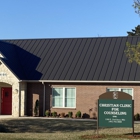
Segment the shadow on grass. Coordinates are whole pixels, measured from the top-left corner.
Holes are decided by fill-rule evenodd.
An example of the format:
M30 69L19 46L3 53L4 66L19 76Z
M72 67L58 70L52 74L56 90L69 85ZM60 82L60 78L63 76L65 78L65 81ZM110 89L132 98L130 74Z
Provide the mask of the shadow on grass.
M11 120L0 120L0 132L15 133L23 133L27 132L36 133L45 133L50 132L48 133L59 132L76 132L81 131L92 130L96 129L97 125L97 123L93 121L80 121L66 120L44 119L13 119Z
M135 132L134 131L134 136L139 136L140 138L140 132ZM132 133L125 133L127 134L123 134L126 135L133 135Z
M7 129L8 128L3 125L0 125L0 132L5 133L9 132L9 130Z

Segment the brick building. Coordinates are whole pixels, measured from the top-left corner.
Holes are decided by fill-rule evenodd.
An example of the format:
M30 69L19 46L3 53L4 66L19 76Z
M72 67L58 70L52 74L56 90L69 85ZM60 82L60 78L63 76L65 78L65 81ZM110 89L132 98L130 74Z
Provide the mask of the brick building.
M127 41L135 45L140 41L140 37L99 37L97 38L74 38L52 39L29 39L7 40L1 40L0 43L0 115L12 115L13 117L22 116L34 116L34 109L36 101L39 100L39 115L44 116L45 109L46 110L56 111L58 114L63 112L66 114L71 110L74 114L80 110L83 116L90 117L97 113L97 102L99 95L108 91L120 91L125 92L131 95L135 102L134 107L134 113L140 113L140 66L135 63L129 63L124 53Z

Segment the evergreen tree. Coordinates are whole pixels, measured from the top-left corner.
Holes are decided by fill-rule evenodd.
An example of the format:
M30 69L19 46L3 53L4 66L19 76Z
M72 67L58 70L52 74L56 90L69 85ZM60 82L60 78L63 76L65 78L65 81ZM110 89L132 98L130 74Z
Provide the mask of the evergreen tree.
M127 32L128 36L140 36L140 26L139 24L136 28L135 26L135 29L132 29L132 32Z

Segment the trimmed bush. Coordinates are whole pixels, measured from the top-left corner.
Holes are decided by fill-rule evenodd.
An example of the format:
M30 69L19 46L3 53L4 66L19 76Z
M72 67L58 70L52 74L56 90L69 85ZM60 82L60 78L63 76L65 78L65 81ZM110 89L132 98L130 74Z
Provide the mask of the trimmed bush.
M65 117L65 113L61 113L60 116L60 117L64 118Z
M52 112L52 116L55 117L57 116L57 112L53 111L55 112Z
M50 111L48 110L45 111L45 116L48 117L50 116Z
M35 116L39 116L39 100L36 100L35 104L34 111Z
M77 119L78 118L81 118L81 111L78 111L76 114Z
M93 119L97 119L96 113L94 111L93 114Z
M140 118L140 116L138 112L134 117L135 120L139 120Z
M70 118L72 118L73 114L72 112L68 112L69 119Z

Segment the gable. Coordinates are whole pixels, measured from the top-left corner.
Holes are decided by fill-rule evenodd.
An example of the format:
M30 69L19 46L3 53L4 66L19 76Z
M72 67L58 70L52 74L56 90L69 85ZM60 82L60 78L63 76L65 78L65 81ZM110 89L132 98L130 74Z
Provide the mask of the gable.
M12 85L17 82L19 81L17 77L8 69L2 61L0 61L0 82L9 83L11 85Z
M2 41L0 41L0 50L2 58L1 56L0 58L1 62L15 75L18 79L21 79L25 77L23 70L21 66L21 64L19 60L18 54L16 50L16 46L12 44L7 43Z

